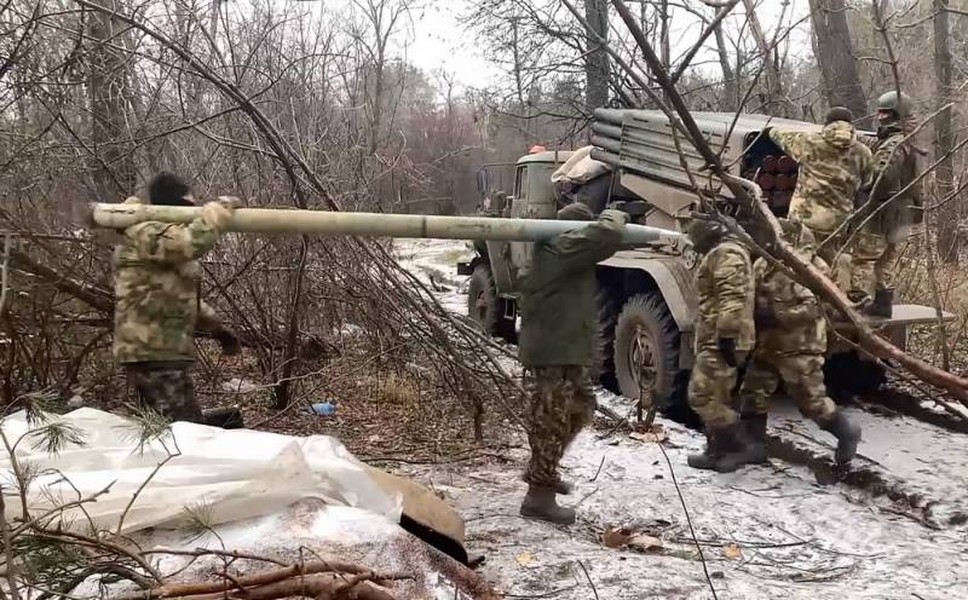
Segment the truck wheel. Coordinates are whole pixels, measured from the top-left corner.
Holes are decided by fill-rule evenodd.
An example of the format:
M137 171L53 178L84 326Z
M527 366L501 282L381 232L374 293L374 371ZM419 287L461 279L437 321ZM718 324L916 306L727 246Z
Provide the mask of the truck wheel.
M844 400L856 395L865 395L875 393L883 386L887 379L885 369L872 361L862 360L856 350L829 356L826 361L824 367L825 382L829 395L835 400Z
M632 297L624 304L615 326L613 358L619 391L628 398L637 399L640 394L640 385L649 383L640 381L644 376L654 381L654 400L660 408L671 408L685 398L683 381L687 379L678 367L680 335L677 326L660 294L652 292L640 294Z
M500 308L493 277L488 266L484 264L479 264L475 266L469 282L468 291L468 316L480 325L488 335L496 335L499 321L503 315L499 310Z

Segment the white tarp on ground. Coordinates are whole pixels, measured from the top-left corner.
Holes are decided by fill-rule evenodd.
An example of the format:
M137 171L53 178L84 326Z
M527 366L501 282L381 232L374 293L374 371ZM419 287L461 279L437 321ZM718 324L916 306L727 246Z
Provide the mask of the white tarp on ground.
M172 423L170 434L139 446L138 425L120 416L90 408L82 408L56 418L79 430L85 445L68 445L55 455L48 454L35 436L25 435L38 426L29 424L23 410L2 420L2 430L11 444L22 438L16 449L17 460L39 475L31 483L27 497L32 515L43 514L51 509L93 495L110 486L110 490L93 501L66 513L65 522L88 528L88 515L98 529L116 531L121 515L127 510L121 534L129 533L151 527L176 529L183 520L186 508L202 511L206 522L211 525L277 513L303 498L317 498L329 504L357 507L399 522L403 502L399 494L389 495L366 473L364 467L337 439L327 436L295 437L244 429L230 430L183 422ZM12 478L10 458L6 455L0 458L4 487L8 486ZM6 502L7 517L18 516L22 511L17 501ZM153 470L172 453L177 454L152 476ZM132 507L128 510L129 501L148 480Z

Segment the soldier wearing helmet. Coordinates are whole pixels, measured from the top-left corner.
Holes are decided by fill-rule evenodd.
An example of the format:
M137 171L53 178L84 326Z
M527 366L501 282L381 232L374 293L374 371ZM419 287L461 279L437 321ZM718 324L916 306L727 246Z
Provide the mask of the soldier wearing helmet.
M912 101L906 94L890 91L879 97L877 115L878 125L876 138L866 138L874 153L875 176L864 214L877 211L867 224L856 234L851 252L854 263L849 296L866 304L865 312L878 317L891 317L893 300L893 266L896 259L897 245L907 237L912 226L922 221L920 185L916 184L900 193L917 178L919 171L916 148L904 138L911 129Z
M689 224L687 232L697 252L702 255L696 278L699 308L695 332L696 359L688 385L688 403L704 422L707 444L703 453L688 455L687 462L692 468L730 472L749 460L749 441L734 409L731 394L736 382L737 370L753 347L755 337L753 276L749 249L721 223L699 218Z
M532 454L523 478L530 486L519 510L522 516L566 524L575 522L575 509L557 505L556 494L569 494L573 486L558 475L559 463L567 448L584 426L592 419L596 406L589 371L594 355L597 327L596 281L595 272L597 263L609 257L618 250L628 214L617 210L603 210L596 221L591 210L584 204L574 202L558 211L557 219L591 221L585 227L560 234L547 241L536 243L530 271L522 288L519 357L526 370L525 382L530 400L530 420L528 434Z
M824 381L823 368L827 346L827 330L823 307L813 292L788 276L762 256L754 262L756 346L742 384L739 396L740 414L752 442L753 451L750 462L764 462L769 399L781 383L797 404L800 411L838 439L835 458L838 463L848 462L855 455L861 432L828 397ZM786 219L780 219L785 238L805 261L810 261L827 276L830 268L822 258L814 254L816 246L815 239L810 230L799 223Z

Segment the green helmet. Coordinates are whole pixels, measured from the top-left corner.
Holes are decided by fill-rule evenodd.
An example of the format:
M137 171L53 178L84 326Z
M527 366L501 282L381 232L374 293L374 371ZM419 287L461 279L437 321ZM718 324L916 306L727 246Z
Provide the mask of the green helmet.
M900 120L911 116L912 106L912 102L909 96L902 92L898 98L898 91L890 91L883 94L878 98L877 105L878 110L888 110L894 112Z

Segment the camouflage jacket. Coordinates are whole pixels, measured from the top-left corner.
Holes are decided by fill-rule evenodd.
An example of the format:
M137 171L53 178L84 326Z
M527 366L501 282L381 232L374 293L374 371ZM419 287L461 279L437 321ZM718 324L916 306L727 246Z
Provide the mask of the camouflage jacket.
M871 184L874 170L871 150L857 139L853 125L843 121L836 121L824 127L819 133L770 130L770 137L782 150L799 163L799 173L789 211L789 219L802 223L814 231L832 232L854 211L856 193Z
M696 327L696 351L717 348L718 338L735 338L737 350L749 351L753 348L755 335L754 318L754 283L749 251L739 242L729 239L718 244L703 257L698 267L696 279L699 307L699 312Z
M203 326L217 323L214 311L199 299L198 292L201 268L196 260L214 246L221 232L199 218L187 225L148 221L131 226L123 232L123 239L115 249L114 258L116 307L115 305L114 358L121 364L151 361L194 361L194 330L200 318ZM136 198L129 198L125 204L142 203Z
M756 346L757 352L767 355L824 354L827 347L827 324L817 296L808 288L794 281L764 258L758 258L753 266L756 285L755 299L757 312L772 312L777 322L768 326L758 322L756 326L757 341ZM826 262L809 249L798 249L796 253L808 261L812 259L814 265L825 275L829 276L830 270Z
M904 141L906 134L901 123L882 128L877 137L865 137L861 140L873 149L873 160L875 169L870 198L876 205L891 200L890 205L879 210L868 226L867 231L893 237L904 237L912 224L923 221L922 203L920 183L916 183L908 190L896 198L892 197L906 187L919 176L919 167L917 153L911 143Z
M520 303L521 327L519 338L519 357L524 367L571 365L590 366L593 360L598 332L599 310L597 305L595 268L597 263L609 257L618 250L624 225L623 217L604 210L598 220L580 229L561 234L546 242L536 243L530 271L523 285Z

